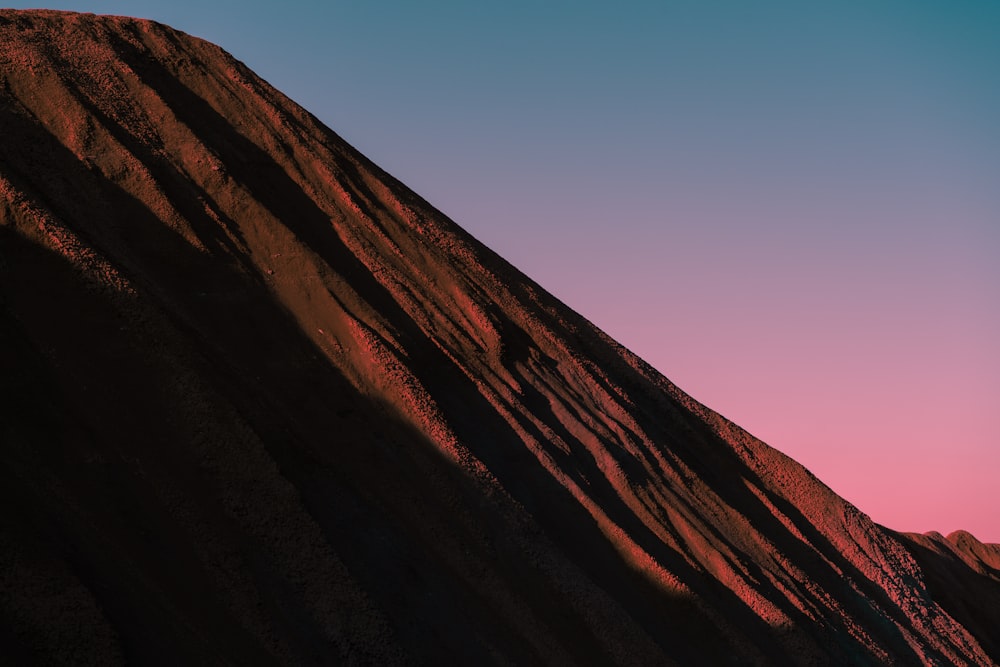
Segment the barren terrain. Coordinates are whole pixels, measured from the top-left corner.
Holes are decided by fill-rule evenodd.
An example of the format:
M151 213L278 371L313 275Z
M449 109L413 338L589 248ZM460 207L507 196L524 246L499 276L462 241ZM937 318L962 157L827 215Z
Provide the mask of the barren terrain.
M979 544L970 534L901 535L875 524L799 465L699 403L539 287L218 47L154 22L54 12L0 10L0 495L0 644L12 663L265 664L995 664L1000 658L1000 546Z

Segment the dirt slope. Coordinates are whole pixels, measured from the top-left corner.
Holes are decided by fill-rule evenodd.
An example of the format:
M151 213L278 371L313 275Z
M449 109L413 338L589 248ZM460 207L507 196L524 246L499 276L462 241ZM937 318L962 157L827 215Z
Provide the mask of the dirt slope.
M898 535L876 525L795 463L695 401L518 272L218 47L149 21L49 12L0 10L0 497L0 644L14 663L265 664L991 664L1000 658L992 632L998 607L996 547Z

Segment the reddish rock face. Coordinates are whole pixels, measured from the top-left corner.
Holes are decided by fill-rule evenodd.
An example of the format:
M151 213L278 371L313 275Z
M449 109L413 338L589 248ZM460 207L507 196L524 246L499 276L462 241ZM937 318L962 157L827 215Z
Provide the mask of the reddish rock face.
M876 525L797 464L700 404L526 278L219 48L156 23L123 18L2 10L0 14L0 480L0 641L12 662L473 664L991 664L997 659L998 551L967 536L901 536Z

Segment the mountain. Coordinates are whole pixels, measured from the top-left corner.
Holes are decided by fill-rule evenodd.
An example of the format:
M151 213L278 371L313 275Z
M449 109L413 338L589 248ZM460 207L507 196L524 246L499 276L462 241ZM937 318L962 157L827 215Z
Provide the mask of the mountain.
M794 462L696 401L539 287L222 50L165 26L142 20L41 11L0 10L0 498L0 641L11 664L683 664L994 664L999 659L1000 549L967 535L902 535L879 526Z

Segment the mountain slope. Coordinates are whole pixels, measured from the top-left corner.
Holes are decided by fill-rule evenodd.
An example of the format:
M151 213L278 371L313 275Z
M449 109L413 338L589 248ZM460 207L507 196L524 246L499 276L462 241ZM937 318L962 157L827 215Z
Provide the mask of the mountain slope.
M983 630L937 594L913 541L877 526L795 463L695 401L499 258L218 47L152 22L87 15L0 10L0 311L4 514L0 541L2 641L16 658L60 662L222 663L821 664L992 664Z

